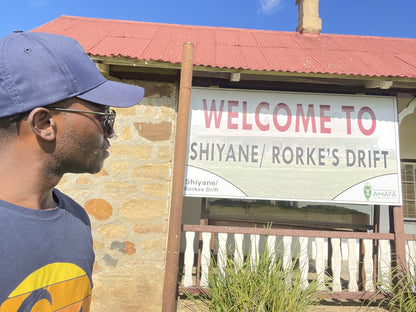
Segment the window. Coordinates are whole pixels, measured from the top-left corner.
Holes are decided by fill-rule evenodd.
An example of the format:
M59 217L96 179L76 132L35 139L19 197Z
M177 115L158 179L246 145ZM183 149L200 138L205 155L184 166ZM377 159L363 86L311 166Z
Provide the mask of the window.
M351 205L345 204L323 203L296 202L290 201L264 200L211 199L208 200L206 216L211 224L220 225L228 225L232 224L246 226L250 223L256 223L271 224L275 227L286 228L318 228L326 230L345 229L364 231L372 229L372 206L368 205Z
M415 177L416 173L416 163L401 163L402 184L403 208L404 218L412 218L416 219L415 191L416 185L416 181Z

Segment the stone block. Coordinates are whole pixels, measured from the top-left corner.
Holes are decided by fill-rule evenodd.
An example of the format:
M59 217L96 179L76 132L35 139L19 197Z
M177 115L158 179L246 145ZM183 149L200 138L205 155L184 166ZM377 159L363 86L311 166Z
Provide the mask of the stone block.
M122 108L114 108L116 112L117 116L132 116L136 114L136 111L137 107L135 106L130 106L132 107ZM116 122L117 124L117 121Z
M146 259L147 260L156 260L160 259L161 255L161 252L165 250L166 246L165 245L165 241L162 239L152 239L154 240L150 240L143 242L142 247L142 249L146 252L147 256L148 257L152 255L154 256Z
M81 176L82 177L77 178L76 180L76 184L81 185L83 185L88 184L92 182L91 179Z
M134 199L130 199L132 200L122 202L120 206L119 214L123 217L129 219L137 220L154 219L161 219L165 220L167 217L167 208L166 201L162 200L156 200Z
M104 243L103 243L99 241L94 240L93 242L94 250L101 250L105 249L105 247Z
M164 121L159 123L141 122L134 122L134 126L140 136L148 140L153 142L169 140L171 136L172 130L172 123L170 122Z
M170 177L170 168L169 164L156 165L154 164L147 164L149 165L138 166L132 169L131 174L131 178L142 180L154 179L159 180L168 180Z
M109 167L114 175L119 175L125 173L129 170L130 164L129 162L125 161L116 161L114 162L109 164Z
M108 172L106 171L104 167L99 171L99 172L94 175L97 176L108 176Z
M118 260L114 258L107 254L103 257L104 262L107 266L116 267L118 263Z
M135 244L131 242L127 241L122 242L118 241L115 241L111 243L110 249L113 250L117 250L122 253L129 255L132 255L136 253Z
M167 231L166 226L165 224L145 225L141 225L138 224L134 225L133 229L136 234L156 233L164 233L164 235Z
M98 220L103 220L107 219L112 215L113 209L111 204L105 200L103 199L91 199L84 203L84 208L87 212L88 214L93 216Z
M157 155L160 160L168 161L168 162L172 161L173 156L172 153L172 148L170 147L160 147L158 150Z
M135 244L131 242L127 241L125 243L124 252L128 255L132 255L136 253Z
M168 191L169 193L169 185L168 183L162 184L155 184L151 183L153 184L148 184L144 185L143 190L143 194L145 194L151 196L162 198L168 198L169 196Z
M113 156L128 156L134 158L138 160L145 160L149 159L150 156L152 151L152 146L148 145L131 145L113 144L109 150L110 154Z
M172 101L168 101L170 102L166 104L168 105L166 106L161 107L161 115L166 118L172 119L173 121L176 115L176 110L174 109L176 105L176 101L174 100Z
M132 135L130 127L126 127L124 128L123 128L121 136L123 140L127 140L133 137L132 136Z
M128 198L135 194L139 191L140 187L139 185L135 184L127 183L119 181L112 181L110 182L106 182L104 183L105 189L105 194L108 196L119 198Z
M108 224L110 225L105 225L98 228L97 231L97 232L103 236L108 238L111 237L125 237L127 233L127 230L125 226L114 224Z

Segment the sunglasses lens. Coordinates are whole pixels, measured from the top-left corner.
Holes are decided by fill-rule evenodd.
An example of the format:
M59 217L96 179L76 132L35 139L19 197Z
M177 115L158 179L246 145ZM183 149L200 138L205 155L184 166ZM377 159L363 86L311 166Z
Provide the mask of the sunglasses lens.
M113 110L110 110L110 115L103 116L103 120L102 118L103 123L103 127L107 132L109 135L113 135L114 133L114 128L113 130L116 114L117 113Z

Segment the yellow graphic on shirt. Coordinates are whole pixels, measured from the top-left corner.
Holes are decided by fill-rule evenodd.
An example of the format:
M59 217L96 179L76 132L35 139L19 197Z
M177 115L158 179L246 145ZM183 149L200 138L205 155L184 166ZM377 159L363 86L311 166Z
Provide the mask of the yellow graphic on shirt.
M56 311L65 312L88 312L90 307L91 295L91 285L87 274L79 267L71 263L53 263L39 269L31 274L10 294L8 298L0 307L0 312L24 312L28 311L35 312L52 312Z

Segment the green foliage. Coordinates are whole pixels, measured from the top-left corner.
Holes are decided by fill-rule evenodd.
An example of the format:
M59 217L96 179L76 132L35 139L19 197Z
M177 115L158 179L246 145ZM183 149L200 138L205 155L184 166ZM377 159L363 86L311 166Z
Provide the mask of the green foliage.
M227 256L227 265L222 274L215 264L210 267L209 279L210 289L210 294L197 300L188 294L188 296L194 303L197 308L193 308L194 311L225 312L278 312L285 311L289 312L302 311L306 311L315 305L320 301L319 294L316 281L312 281L307 289L303 289L301 283L301 273L299 267L296 266L297 261L292 261L293 265L285 270L282 258L269 255L265 247L259 258L252 262L248 258L242 265L238 265L232 258Z
M416 280L415 276L412 276L408 270L397 270L397 268L391 273L391 289L387 290L381 291L384 295L385 299L381 300L379 306L386 307L389 311L394 312L412 312L416 311ZM415 268L415 264L408 264L411 265Z

